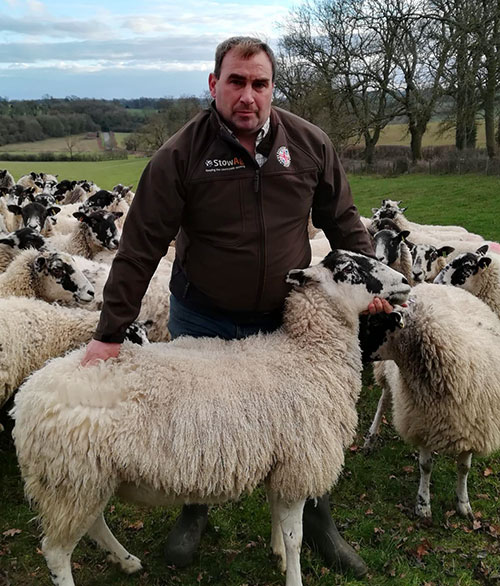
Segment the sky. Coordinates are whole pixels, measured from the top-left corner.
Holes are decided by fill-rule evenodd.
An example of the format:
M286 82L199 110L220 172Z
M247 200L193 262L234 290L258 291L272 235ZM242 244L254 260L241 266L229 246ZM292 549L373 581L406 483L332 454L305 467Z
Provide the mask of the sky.
M116 98L201 96L207 88L208 75L213 68L215 48L220 41L235 35L256 36L265 40L274 48L283 31L280 27L289 12L298 3L291 0L257 0L253 2L238 0L107 0L83 2L76 0L0 0L0 97L11 100L40 98L47 95L58 98L70 96L111 99Z

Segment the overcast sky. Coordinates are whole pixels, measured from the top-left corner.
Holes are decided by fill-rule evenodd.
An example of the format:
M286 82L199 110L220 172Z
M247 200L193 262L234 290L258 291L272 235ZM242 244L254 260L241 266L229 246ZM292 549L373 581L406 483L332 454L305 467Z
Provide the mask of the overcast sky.
M200 95L206 90L208 74L212 69L216 44L227 37L241 34L262 37L274 47L282 32L279 28L291 8L300 3L289 0L217 0L213 1L191 0L107 0L83 2L76 0L0 0L0 96L9 99L38 99L47 94L56 97L74 96L106 99L121 98Z

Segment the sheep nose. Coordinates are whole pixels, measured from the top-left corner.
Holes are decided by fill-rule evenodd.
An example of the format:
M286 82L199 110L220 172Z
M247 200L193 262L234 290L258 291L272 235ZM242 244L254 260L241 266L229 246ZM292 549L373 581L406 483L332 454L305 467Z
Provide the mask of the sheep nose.
M93 298L94 296L94 291L92 290L87 290L87 294L91 297Z
M402 283L406 285L410 285L409 284L406 278L404 276L402 279Z

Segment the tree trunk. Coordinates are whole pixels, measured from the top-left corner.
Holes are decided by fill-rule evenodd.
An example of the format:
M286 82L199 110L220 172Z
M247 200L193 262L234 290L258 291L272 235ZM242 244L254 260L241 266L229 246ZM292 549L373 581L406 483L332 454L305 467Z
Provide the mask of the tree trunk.
M425 130L425 126L423 129L420 125L410 123L409 128L411 138L410 145L411 146L412 162L415 162L423 158L422 151L422 141Z

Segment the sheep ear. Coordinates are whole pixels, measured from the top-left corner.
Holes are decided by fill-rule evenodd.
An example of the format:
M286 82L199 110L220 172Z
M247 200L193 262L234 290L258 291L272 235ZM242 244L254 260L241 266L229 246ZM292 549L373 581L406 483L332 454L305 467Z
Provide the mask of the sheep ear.
M14 214L17 215L22 215L22 210L20 206L12 204L9 204L8 206L8 210Z
M371 208L372 214L374 214L379 211L379 208Z
M47 211L49 216L53 216L57 214L61 211L61 208L56 206L53 206L47 209Z
M478 261L478 267L482 269L484 269L488 267L491 263L492 261L493 260L489 257L482 256Z
M398 311L392 311L390 315L396 325L400 328L404 328L405 327L405 323L403 314Z
M3 238L1 239L0 240L0 244L4 244L9 246L13 248L15 244L15 241L11 238Z
M408 236L410 235L410 231L405 230L398 233L397 237L399 240L400 241L405 241Z
M77 211L73 213L73 215L79 222L83 222L87 220L87 215L84 213L80 211Z
M35 259L34 264L34 266L35 270L39 272L45 267L46 263L46 258L43 256L39 256Z
M286 278L286 282L296 286L302 287L312 280L310 276L306 274L303 269L293 269L288 272Z
M488 251L488 246L487 244L480 247L476 250L476 254L481 255L483 255L487 253Z
M438 257L442 256L440 257L446 258L448 254L452 253L455 249L454 247L448 246L444 246L436 250L437 254Z
M119 211L115 212L113 212L113 214L115 218L116 219L122 216L123 216L123 212Z

